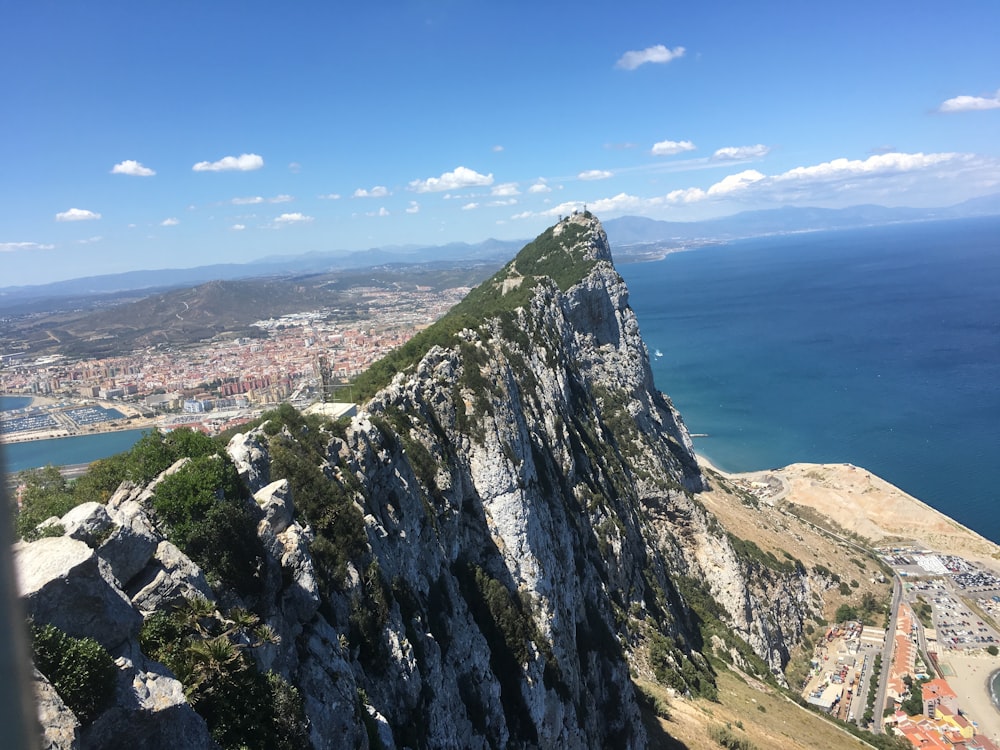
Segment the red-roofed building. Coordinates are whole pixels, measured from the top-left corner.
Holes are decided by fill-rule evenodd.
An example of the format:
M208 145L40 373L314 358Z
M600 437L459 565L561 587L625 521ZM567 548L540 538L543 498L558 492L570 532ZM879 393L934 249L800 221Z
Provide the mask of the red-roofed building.
M936 716L935 709L939 706L946 707L949 714L955 715L959 712L957 695L944 679L937 678L922 685L923 713L930 717Z

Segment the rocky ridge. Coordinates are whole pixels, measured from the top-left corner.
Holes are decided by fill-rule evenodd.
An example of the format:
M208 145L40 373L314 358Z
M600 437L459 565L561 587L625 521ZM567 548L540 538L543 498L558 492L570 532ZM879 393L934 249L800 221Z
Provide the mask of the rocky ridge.
M436 327L393 368L398 371L347 426L266 423L229 441L228 453L250 491L263 556L254 573L260 589L244 595L210 577L172 541L150 502L164 476L184 470L183 460L147 486L123 485L106 506L88 503L61 520L65 535L17 546L23 596L35 622L51 622L72 636L96 638L115 658L119 670L113 706L75 733L86 747L114 747L126 733L137 747L214 747L219 735L189 701L181 681L140 649L139 627L153 615L195 598L224 613L237 606L251 609L276 637L250 648L257 669L276 672L300 693L310 742L315 747L645 747L647 740L629 670L657 678L680 693L710 694L714 687L708 651L758 672L778 675L812 610L816 583L802 569L772 566L745 553L696 499L705 484L681 417L653 383L647 353L600 223L587 212L569 217L547 231ZM329 514L308 503L301 475L278 476L290 453L308 442L314 469L344 503ZM691 597L708 596L729 633L705 644ZM64 710L48 699L45 710L57 713L51 746L73 747Z

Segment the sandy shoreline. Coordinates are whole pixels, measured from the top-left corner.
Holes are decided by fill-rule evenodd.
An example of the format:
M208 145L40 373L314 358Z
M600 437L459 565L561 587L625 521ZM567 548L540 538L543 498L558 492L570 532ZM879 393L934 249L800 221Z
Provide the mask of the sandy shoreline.
M991 677L1000 669L1000 657L992 657L984 652L973 656L964 655L956 652L946 651L939 656L939 662L949 667L952 674L947 675L946 680L956 693L962 713L977 724L979 732L987 736L995 743L1000 742L1000 711L993 702L990 686Z

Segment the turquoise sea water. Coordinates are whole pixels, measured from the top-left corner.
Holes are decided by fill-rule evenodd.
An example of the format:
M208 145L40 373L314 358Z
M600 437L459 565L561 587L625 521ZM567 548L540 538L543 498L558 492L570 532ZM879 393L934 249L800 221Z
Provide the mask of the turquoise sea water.
M657 387L671 397L692 432L710 435L695 439L696 449L727 471L747 471L781 466L794 462L849 462L869 469L996 542L1000 542L1000 308L1000 217L756 238L672 255L658 262L619 266L650 352Z
M127 430L89 435L16 443L3 446L3 455L6 472L13 472L52 464L58 466L88 463L129 449L149 430Z
M0 396L0 412L12 411L13 410L22 409L28 406L32 401L32 397L14 396Z

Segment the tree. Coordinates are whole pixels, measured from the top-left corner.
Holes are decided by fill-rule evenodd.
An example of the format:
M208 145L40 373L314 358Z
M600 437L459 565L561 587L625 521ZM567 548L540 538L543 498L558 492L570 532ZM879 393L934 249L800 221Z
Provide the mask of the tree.
M77 503L67 482L57 467L50 465L41 468L28 470L20 474L24 486L20 494L21 506L16 517L16 532L19 537L27 541L33 541L42 535L37 529L38 524L53 516L60 517L73 508Z

